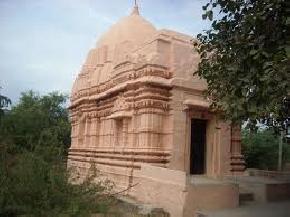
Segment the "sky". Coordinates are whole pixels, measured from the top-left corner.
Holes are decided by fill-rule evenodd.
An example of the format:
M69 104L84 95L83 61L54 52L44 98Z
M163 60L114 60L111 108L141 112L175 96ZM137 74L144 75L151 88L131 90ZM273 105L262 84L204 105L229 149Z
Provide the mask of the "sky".
M74 80L79 72L89 50L94 47L99 37L122 17L130 14L134 4L134 0L0 0L0 80L1 94L10 97L16 104L21 92L29 90L33 90L43 94L54 91L59 91L69 95ZM138 0L141 15L154 24L157 29L170 29L195 36L204 30L209 28L209 23L201 19L202 11L202 6L207 0Z

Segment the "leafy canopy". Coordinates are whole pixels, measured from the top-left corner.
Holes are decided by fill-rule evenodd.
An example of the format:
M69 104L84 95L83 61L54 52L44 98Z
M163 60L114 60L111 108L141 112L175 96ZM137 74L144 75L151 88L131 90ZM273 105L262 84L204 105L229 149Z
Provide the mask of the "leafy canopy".
M195 44L196 47L201 56L201 60L197 74L208 82L208 94L212 100L212 109L222 111L226 118L235 122L239 122L243 120L251 120L255 122L261 118L268 117L270 113L274 118L278 119L287 116L287 110L283 109L283 101L289 93L289 62L286 51L287 43L287 25L286 0L211 0L203 8L204 12L203 19L209 19L212 23L211 29L197 36L200 42ZM215 18L215 12L219 11L219 15Z
M4 117L0 126L0 140L5 140L21 149L33 150L36 145L53 145L59 147L62 151L66 151L70 143L70 126L67 109L64 107L68 96L54 92L44 96L41 96L33 91L30 91L22 93L19 103L10 110Z

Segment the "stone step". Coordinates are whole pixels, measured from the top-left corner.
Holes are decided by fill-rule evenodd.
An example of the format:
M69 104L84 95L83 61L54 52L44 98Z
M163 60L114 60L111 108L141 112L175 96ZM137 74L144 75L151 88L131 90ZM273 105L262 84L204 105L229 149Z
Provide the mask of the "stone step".
M255 197L253 192L249 191L248 189L241 186L239 186L239 201L240 205L246 205L250 204L255 201Z

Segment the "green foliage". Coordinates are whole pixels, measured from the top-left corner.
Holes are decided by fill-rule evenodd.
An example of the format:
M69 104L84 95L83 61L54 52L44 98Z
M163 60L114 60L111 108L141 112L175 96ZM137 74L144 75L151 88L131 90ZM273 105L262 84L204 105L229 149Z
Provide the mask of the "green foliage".
M198 75L206 80L208 84L208 94L212 100L212 108L215 110L223 111L226 118L237 122L249 119L255 121L265 117L271 113L275 119L288 117L282 107L282 103L289 92L289 62L286 51L287 43L287 22L286 0L239 0L235 1L217 0L211 0L208 4L203 7L204 13L203 18L208 19L212 21L212 28L203 34L198 34L199 43L194 44L201 56L201 61L199 65ZM215 20L213 12L220 11L219 17Z
M105 195L104 192L109 192L112 186L105 182L99 182L95 183L91 182L97 175L93 170L85 181L78 184L73 184L69 182L69 174L67 170L62 157L57 148L50 146L36 147L33 152L25 151L15 154L14 147L2 145L1 148L0 180L1 184L0 193L0 216L20 216L18 215L41 217L50 217L65 216L70 217L89 216L93 213L105 212L111 199L110 197Z
M44 96L40 96L36 93L32 91L22 93L19 104L13 107L9 113L3 118L0 128L0 139L8 141L21 149L33 150L35 145L48 145L52 144L59 147L64 151L66 151L70 143L70 126L68 118L68 110L64 107L67 99L67 96L54 92Z
M253 133L249 131L244 130L242 134L242 151L245 157L246 163L248 168L255 168L267 170L277 170L278 159L279 137L276 136L275 132L271 130L265 130L256 132L258 133ZM284 162L287 160L290 161L290 147L286 144L284 144L284 148L283 152Z
M34 92L30 91L22 94L20 102L4 115L0 124L0 216L7 217L21 216L26 217L32 216L37 217L70 217L89 216L93 213L105 212L111 199L110 194L113 185L107 181L97 181L98 174L93 165L89 170L85 179L81 181L71 176L73 174L82 177L75 171L69 171L66 167L66 162L67 150L70 143L70 127L68 113L65 107L67 97L61 94L55 92L44 96L40 96Z

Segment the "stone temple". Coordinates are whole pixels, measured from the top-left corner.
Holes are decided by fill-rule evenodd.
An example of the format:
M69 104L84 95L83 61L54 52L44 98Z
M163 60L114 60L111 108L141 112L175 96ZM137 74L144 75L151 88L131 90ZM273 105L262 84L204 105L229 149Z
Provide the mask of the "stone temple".
M203 93L207 86L206 82L193 74L197 69L199 61L199 54L193 50L193 40L190 36L170 30L158 30L149 22L141 16L137 4L131 14L123 18L109 29L98 41L96 47L90 50L86 60L72 87L70 111L72 128L71 145L69 152L68 164L85 172L92 162L99 171L114 182L118 190L127 190L126 193L139 201L152 204L157 207L161 207L169 211L173 217L190 216L198 209L216 209L238 206L238 191L236 186L222 181L225 177L241 174L244 170L244 160L241 154L240 135L240 127L233 127L209 109L209 101L205 99Z

